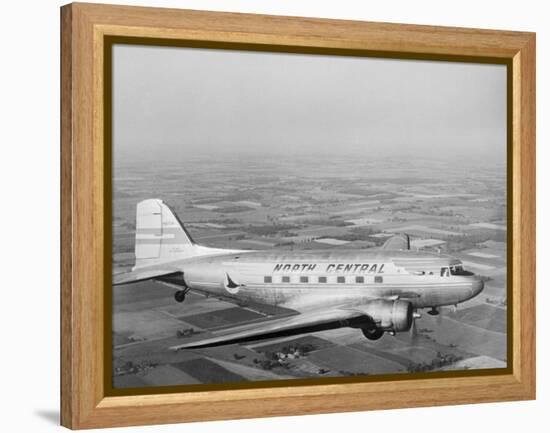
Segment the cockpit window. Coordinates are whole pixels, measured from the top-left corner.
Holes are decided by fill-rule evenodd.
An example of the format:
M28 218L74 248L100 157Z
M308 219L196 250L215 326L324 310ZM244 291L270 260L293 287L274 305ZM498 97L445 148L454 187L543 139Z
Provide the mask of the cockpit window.
M440 274L443 278L444 275L446 277L452 275L468 275L470 274L466 271L465 271L462 265L455 265L447 267L442 267L441 270Z
M462 265L456 265L450 267L450 271L452 275L461 275L465 274L465 272Z

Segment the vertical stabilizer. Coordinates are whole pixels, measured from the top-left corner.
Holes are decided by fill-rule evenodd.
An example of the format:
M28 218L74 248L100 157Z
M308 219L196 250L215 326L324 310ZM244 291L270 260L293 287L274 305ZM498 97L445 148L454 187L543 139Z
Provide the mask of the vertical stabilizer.
M396 250L394 251L403 250L410 250L410 238L408 234L398 234L393 236L386 241L381 247L381 249L386 250Z
M136 230L135 245L136 267L147 266L153 263L165 261L193 255L194 243L178 218L166 204L162 200L156 199L148 199L137 204L136 215Z

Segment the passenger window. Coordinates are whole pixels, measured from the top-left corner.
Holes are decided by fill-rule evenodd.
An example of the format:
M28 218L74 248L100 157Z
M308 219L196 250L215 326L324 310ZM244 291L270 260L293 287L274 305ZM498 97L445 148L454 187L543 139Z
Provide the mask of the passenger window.
M364 277L362 276L356 276L355 280L357 284L358 283L364 283Z
M282 283L290 283L290 277L288 276L283 276L282 279Z
M264 283L272 283L272 277L270 276L264 276Z
M300 283L308 283L308 279L309 280L307 276L300 276Z
M327 283L327 277L325 276L321 276L319 277L318 278L318 282L321 283Z
M337 279L337 283L345 283L346 281L345 282L345 277L343 276L338 276Z
M383 283L383 277L381 276L375 276L374 281L376 283Z

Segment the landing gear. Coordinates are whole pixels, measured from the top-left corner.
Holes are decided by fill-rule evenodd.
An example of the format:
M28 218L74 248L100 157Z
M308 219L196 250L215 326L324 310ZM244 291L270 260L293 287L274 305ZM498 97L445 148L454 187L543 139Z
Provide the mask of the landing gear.
M178 290L174 295L175 300L179 303L185 302L184 301L186 296L187 290Z
M187 292L190 290L185 281L183 272L182 274L181 272L181 279L178 283L179 286L184 288L182 290L178 290L174 295L175 300L179 303L180 303L184 302Z
M384 331L379 328L375 326L372 326L368 327L362 328L362 331L365 337L370 340L377 340L381 338L384 334Z
M435 307L433 307L426 313L432 316L436 316L439 315L439 310Z

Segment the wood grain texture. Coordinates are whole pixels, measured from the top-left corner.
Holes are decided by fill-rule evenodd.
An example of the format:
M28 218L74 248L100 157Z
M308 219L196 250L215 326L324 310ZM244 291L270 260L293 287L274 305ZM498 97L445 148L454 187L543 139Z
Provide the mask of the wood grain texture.
M535 254L536 230L535 183L536 177L535 118L535 82L535 37L533 36L513 58L513 168L514 197L513 210L514 238L513 243L514 289L514 340L519 347L514 347L514 364L521 368L514 369L515 376L529 394L534 398L536 385L535 376L535 332L536 310L535 306L536 266Z
M61 70L61 315L61 422L66 428L83 428L304 414L529 399L535 398L535 38L531 33L331 20L84 4L73 4L62 7ZM308 386L247 389L120 397L106 397L103 383L104 338L103 289L104 204L103 87L103 45L105 36L136 36L140 37L340 49L393 54L397 56L455 56L512 61L512 145L513 305L513 373L505 375Z
M61 212L60 240L61 250L60 264L61 282L61 347L61 373L60 378L61 398L61 424L71 428L72 422L69 414L73 413L74 390L72 370L73 358L72 337L73 333L72 324L72 210L72 128L72 33L72 10L64 7L61 11L61 81L60 85L61 97L61 159L60 163L61 171Z

